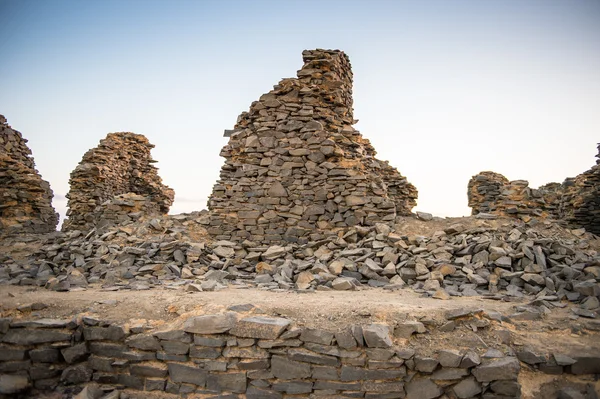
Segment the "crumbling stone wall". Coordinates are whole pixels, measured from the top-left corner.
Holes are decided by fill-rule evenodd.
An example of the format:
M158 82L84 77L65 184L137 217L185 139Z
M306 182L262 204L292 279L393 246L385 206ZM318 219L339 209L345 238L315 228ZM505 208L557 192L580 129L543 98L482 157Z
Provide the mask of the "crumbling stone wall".
M14 130L9 126L5 117L0 114L0 234L29 233L46 233L55 231L58 220L58 215L52 206L53 193L48 182L43 180L35 167L32 154L20 132Z
M531 188L527 180L518 180L510 181L502 175L491 171L484 171L472 177L468 184L468 203L472 210L472 215L484 213L511 217L528 218L532 216L558 218L558 207L562 191L559 183L550 183L537 189Z
M166 214L174 199L174 190L162 184L150 152L153 146L144 135L123 132L108 134L97 147L88 151L83 157L81 162L71 174L70 181L70 190L67 195L69 209L67 213L68 218L63 225L63 230L89 230L98 223L100 214L106 215L107 211L115 210L115 215L120 212L114 207L122 205L115 196L131 193L145 197L143 207L137 207L146 214ZM124 219L114 216L115 221Z
M468 185L468 203L472 210L472 216L484 213L525 219L532 216L549 217L565 222L569 226L575 228L583 227L595 234L600 234L600 159L591 169L573 178L568 178L562 183L549 183L536 189L529 188L527 181L523 180L508 181L502 174L486 171L472 177ZM595 157L600 158L600 143L598 148L599 154Z
M369 141L353 128L352 72L348 57L341 50L317 50L303 51L304 65L295 78L284 79L271 91L252 104L249 111L241 114L228 143L220 153L226 160L208 203L213 215L209 232L220 239L251 240L264 243L285 242L304 242L321 237L324 232L355 225L370 225L382 221L393 221L396 215L407 215L416 204L417 190L394 167L375 158L376 153Z
M574 178L567 179L563 184L563 189L564 193L560 201L560 216L571 225L584 227L589 231L600 236L600 145L599 143L596 164L589 170L581 174Z

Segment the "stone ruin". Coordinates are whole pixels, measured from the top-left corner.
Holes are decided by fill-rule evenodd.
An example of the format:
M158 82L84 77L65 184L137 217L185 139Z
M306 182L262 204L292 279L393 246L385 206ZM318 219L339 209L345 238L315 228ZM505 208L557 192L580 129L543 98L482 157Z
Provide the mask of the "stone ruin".
M530 188L527 180L520 180L510 181L502 175L494 172L486 171L472 177L468 184L468 203L472 210L472 215L496 215L521 218L527 222L533 217L550 218L564 222L571 227L578 228L582 227L595 234L600 235L600 160L596 160L596 166L574 178L568 178L562 183L549 183L536 189ZM598 145L599 154L595 156L600 159L600 145Z
M53 193L48 182L42 179L35 166L31 151L26 144L27 140L22 137L21 133L13 129L9 126L5 117L0 114L0 234L29 233L47 233L55 231L58 223L58 216L51 204Z
M123 132L108 134L97 147L88 151L70 176L70 190L67 196L69 209L67 213L68 218L63 225L63 230L79 230L88 231L94 228L100 229L108 226L136 220L145 215L167 214L174 199L174 190L162 184L150 152L153 146L144 135Z
M560 194L560 183L551 183L537 189L531 188L527 180L518 180L510 181L501 174L489 171L484 171L471 178L468 185L468 203L472 210L472 215L490 214L525 219L533 217L550 217L558 218L558 213Z
M600 236L600 145L599 143L596 164L589 170L581 174L574 178L569 178L562 184L563 192L561 199L559 211L562 218L571 225L584 227L589 231Z
M353 126L352 73L348 57L341 50L318 50L303 51L304 65L295 78L286 78L252 104L249 111L240 115L228 143L220 153L226 160L207 205L212 214L209 232L218 239L249 240L264 243L293 242L303 243L316 239L338 229L358 225L373 225L377 222L391 222L399 215L408 215L416 204L417 190L412 184L387 162L375 158L376 152L369 142Z

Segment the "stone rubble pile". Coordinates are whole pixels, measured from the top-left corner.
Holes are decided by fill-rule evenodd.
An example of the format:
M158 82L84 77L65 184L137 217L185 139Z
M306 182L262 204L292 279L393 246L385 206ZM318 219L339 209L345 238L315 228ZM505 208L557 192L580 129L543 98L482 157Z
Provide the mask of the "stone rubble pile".
M194 224L199 228L210 220L210 213L187 215L167 229L159 219L149 220L143 230L154 233L145 238L143 232L118 226L105 233L74 231L52 239L36 253L33 261L21 262L5 257L0 268L0 283L45 286L49 289L66 291L85 287L90 283L100 283L107 290L132 289L147 289L160 286L193 291L211 291L227 287L238 288L254 287L265 290L353 290L365 287L381 287L392 290L411 287L424 295L446 300L453 296L483 296L491 299L508 300L533 298L542 302L546 311L566 300L580 304L576 311L580 316L595 318L600 304L600 255L590 247L589 237L582 231L574 231L572 238L548 237L529 225L514 221L498 229L483 226L469 229L457 224L436 232L431 237L399 235L389 225L378 223L374 226L349 228L346 233L301 245L297 244L263 246L248 240L241 243L223 240L201 242L181 235Z
M20 132L14 130L9 126L5 117L0 114L0 235L9 234L34 233L46 233L55 231L58 223L58 215L52 206L53 193L48 182L44 181L35 167L32 154Z
M563 193L560 204L560 216L571 225L584 227L589 231L600 236L600 145L599 143L596 164L589 170L579 175L575 178L567 179L563 184Z
M110 133L97 147L88 151L83 157L81 162L71 174L70 181L70 190L67 195L69 209L67 213L68 218L63 225L63 231L76 230L89 231L95 227L95 223L104 215L114 214L108 220L124 220L127 216L118 216L123 213L123 209L116 210L116 207L129 206L124 204L123 199L115 198L117 196L130 193L145 197L143 211L158 215L167 213L174 199L174 191L162 183L150 153L153 146L145 136L132 133Z
M271 91L252 103L249 111L241 114L228 143L220 153L226 160L208 203L209 209L212 213L209 231L216 239L240 242L247 239L262 245L294 243L304 244L323 238L331 231L357 225L373 225L377 222L393 221L397 215L408 215L416 203L417 191L394 167L375 158L376 153L369 141L353 128L352 73L348 57L339 50L319 50L303 51L304 64L297 77L284 79Z
M549 183L536 189L530 188L525 180L508 181L503 175L494 172L486 171L472 177L468 184L468 204L472 209L472 214L482 218L492 218L496 215L520 218L527 222L536 217L553 219L574 228L583 228L595 234L600 236L600 160L596 160L596 166L574 178L568 178L562 183ZM598 145L599 154L595 156L600 158L600 145Z

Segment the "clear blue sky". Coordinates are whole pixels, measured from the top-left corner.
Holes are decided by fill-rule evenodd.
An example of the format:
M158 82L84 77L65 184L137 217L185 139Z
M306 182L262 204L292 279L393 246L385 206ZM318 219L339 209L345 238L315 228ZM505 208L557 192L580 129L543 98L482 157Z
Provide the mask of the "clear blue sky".
M301 50L320 47L342 49L350 56L355 77L354 98L356 126L374 145L381 159L387 159L420 190L417 209L443 216L469 215L465 188L470 177L482 170L493 170L513 179L528 179L533 187L583 172L595 163L595 144L600 141L600 0L346 1L309 0L297 1L56 1L0 0L0 113L29 140L38 169L55 191L55 207L64 215L69 175L85 152L111 131L130 131L146 135L157 147L152 151L164 182L177 191L173 213L203 209L224 160L217 155L226 141L221 132L233 126L239 113L284 77L293 77L302 64Z

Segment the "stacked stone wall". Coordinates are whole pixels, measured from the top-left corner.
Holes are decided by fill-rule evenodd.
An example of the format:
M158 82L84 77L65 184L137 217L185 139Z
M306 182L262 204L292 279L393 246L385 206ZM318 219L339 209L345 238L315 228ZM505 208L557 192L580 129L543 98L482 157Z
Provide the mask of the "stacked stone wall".
M43 180L35 167L31 151L26 144L27 140L22 137L21 133L13 129L9 126L5 117L0 114L0 234L39 233L48 233L56 230L58 222L58 215L52 206L53 193L48 182Z
M468 185L468 203L472 210L472 215L485 214L491 214L510 217L529 218L533 216L545 218L549 217L558 218L558 210L562 189L559 183L550 183L537 189L531 188L527 180L518 180L510 181L502 175L491 171L486 171L472 177Z
M144 211L150 214L166 214L174 200L174 191L163 184L150 153L154 146L142 135L131 133L109 133L105 139L101 140L99 146L87 152L78 166L71 174L70 181L70 190L67 195L69 209L67 213L68 218L63 225L63 230L73 230L77 229L85 231L95 227L101 215L106 213L114 205L119 205L119 199L114 197L130 193L144 197Z
M589 170L579 175L575 178L567 179L563 184L563 189L564 193L560 201L560 214L563 219L573 226L583 227L596 235L600 235L600 144L599 144L596 164Z
M530 188L528 182L524 180L509 181L503 175L488 171L482 172L472 177L468 184L468 204L472 209L472 215L496 215L521 218L527 220L534 216L559 220L573 228L585 228L592 233L600 235L600 158L591 169L573 178L568 178L562 183L549 183L536 189ZM600 144L598 148L600 154Z
M44 391L54 390L59 386L89 384L86 398L100 398L103 391L110 398L119 398L119 390L128 389L128 398L141 397L150 391L165 398L184 397L275 399L281 398L336 397L432 399L437 397L507 399L520 397L519 373L523 362L531 370L554 374L567 373L578 375L600 374L599 358L592 354L569 355L561 352L546 354L522 348L508 354L495 350L480 353L469 349L435 348L434 341L423 351L409 343L410 335L427 331L420 322L404 322L395 327L384 324L353 325L337 331L294 327L289 319L259 315L242 315L233 311L187 318L178 328L154 329L144 322L128 325L116 324L83 315L71 320L51 319L27 320L0 319L0 394L13 394L33 388ZM455 325L478 319L473 312L451 311L447 315Z
M271 91L252 104L249 111L241 114L228 143L220 153L226 160L208 203L213 215L209 231L218 239L251 240L261 243L306 242L310 239L317 239L337 229L358 225L372 225L376 222L392 222L396 216L409 214L416 203L417 191L394 167L375 158L375 152L369 141L353 128L352 91L352 73L348 57L339 50L315 50L303 52L304 65L296 78L284 79Z

